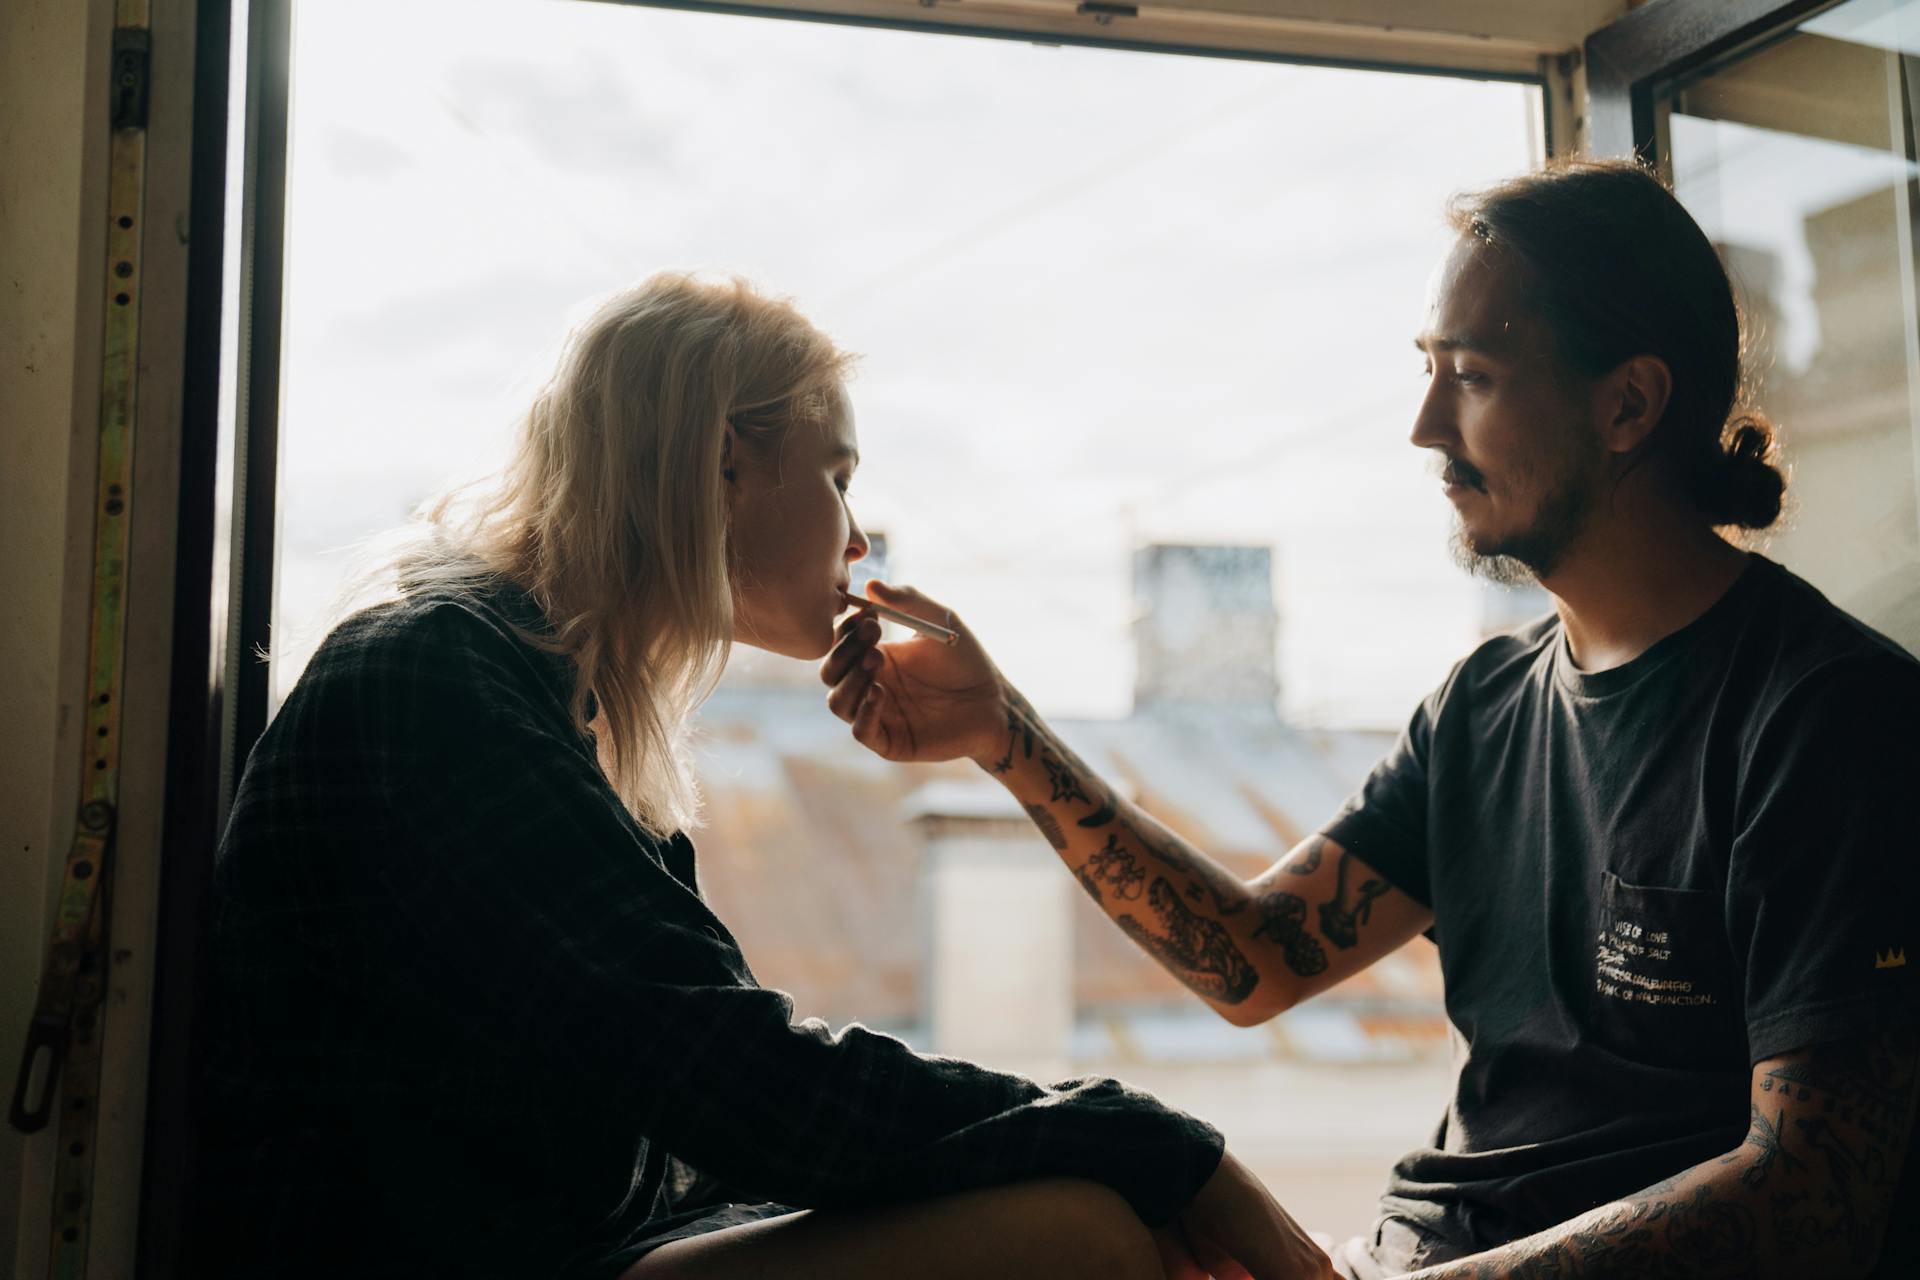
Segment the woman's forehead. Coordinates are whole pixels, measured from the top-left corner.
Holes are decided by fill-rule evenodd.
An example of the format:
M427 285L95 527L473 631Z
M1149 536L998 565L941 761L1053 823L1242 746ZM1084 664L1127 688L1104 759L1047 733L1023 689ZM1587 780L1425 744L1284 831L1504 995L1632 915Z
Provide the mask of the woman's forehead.
M836 385L822 394L825 412L805 415L795 428L786 433L785 449L791 459L811 455L830 463L847 457L857 464L859 460L858 438L851 402L843 387Z
M857 463L859 457L858 440L854 409L844 384L835 383L828 391L826 397L828 410L821 423L821 435L824 446L836 456L849 456Z

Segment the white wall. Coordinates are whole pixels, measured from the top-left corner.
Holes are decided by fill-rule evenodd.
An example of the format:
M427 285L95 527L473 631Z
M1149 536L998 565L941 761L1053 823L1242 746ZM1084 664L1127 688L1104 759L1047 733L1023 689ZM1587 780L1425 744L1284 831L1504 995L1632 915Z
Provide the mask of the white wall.
M68 530L85 527L93 456L90 436L75 448L76 409L97 401L104 239L104 64L110 44L111 5L100 0L11 0L0 7L0 317L0 602L0 837L0 1070L9 1089L34 1002L44 932L72 824L79 749L74 727L85 622L84 591L69 590L88 548ZM8 1127L0 1128L0 1259L24 1265L44 1248L44 1189L52 1140L44 1133L30 1142Z
M46 932L72 829L81 770L94 496L109 217L131 212L140 238L137 271L116 286L135 294L140 330L125 608L127 640L121 683L119 822L113 862L110 971L102 1017L101 1107L96 1135L89 1275L131 1275L138 1221L170 658L186 256L193 41L191 0L158 0L151 6L152 64L144 203L109 209L107 87L115 10L109 0L6 0L0 9L0 1069L9 1096L35 997ZM29 1139L0 1126L0 1257L20 1276L44 1275L57 1133L51 1128Z

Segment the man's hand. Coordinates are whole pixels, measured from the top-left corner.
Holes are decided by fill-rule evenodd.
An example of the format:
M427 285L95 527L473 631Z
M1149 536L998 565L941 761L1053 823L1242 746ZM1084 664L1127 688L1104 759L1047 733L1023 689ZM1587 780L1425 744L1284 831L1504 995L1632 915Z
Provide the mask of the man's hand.
M943 606L910 588L895 588L874 581L867 589L881 603L957 631L959 639L951 646L920 636L882 645L880 623L870 612L856 611L838 625L839 639L823 664L820 676L830 688L828 707L851 726L856 740L885 759L897 762L931 762L963 758L984 759L997 750L1006 733L1005 688L999 672L973 634Z
M1177 1221L1194 1263L1219 1280L1335 1280L1336 1274L1326 1251L1291 1218L1253 1174L1230 1153L1225 1153L1218 1168Z

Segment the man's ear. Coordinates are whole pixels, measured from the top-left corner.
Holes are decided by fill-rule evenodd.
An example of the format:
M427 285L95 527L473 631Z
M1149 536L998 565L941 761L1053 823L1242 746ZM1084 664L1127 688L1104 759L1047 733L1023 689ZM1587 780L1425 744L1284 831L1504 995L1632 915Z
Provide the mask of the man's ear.
M1624 361L1601 381L1596 416L1601 436L1610 452L1621 454L1632 453L1645 443L1662 419L1672 395L1672 376L1666 361L1654 355L1639 355Z

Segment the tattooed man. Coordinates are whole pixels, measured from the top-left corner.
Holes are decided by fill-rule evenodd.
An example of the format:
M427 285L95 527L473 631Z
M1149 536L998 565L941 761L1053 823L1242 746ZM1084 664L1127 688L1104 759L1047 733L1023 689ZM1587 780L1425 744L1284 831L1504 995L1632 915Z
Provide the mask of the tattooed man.
M1430 377L1411 443L1434 452L1466 568L1500 579L1537 579L1554 597L1554 614L1472 652L1420 706L1390 754L1323 829L1251 882L1230 873L1118 794L1047 727L974 642L880 644L877 625L856 615L824 669L831 704L863 743L891 759L974 758L1018 796L1084 887L1124 931L1232 1023L1256 1024L1332 986L1424 932L1437 944L1456 1041L1454 1095L1431 1140L1393 1167L1373 1232L1335 1249L1335 1268L1350 1278L1914 1276L1914 1245L1887 1228L1920 1221L1920 1162L1910 1158L1920 1081L1920 805L1920 664L1780 565L1739 547L1735 534L1773 525L1785 493L1769 423L1739 403L1741 328L1725 270L1700 229L1656 179L1626 164L1586 164L1521 178L1454 203L1458 241L1441 267L1417 344ZM879 588L884 601L938 619L946 612L914 591Z

